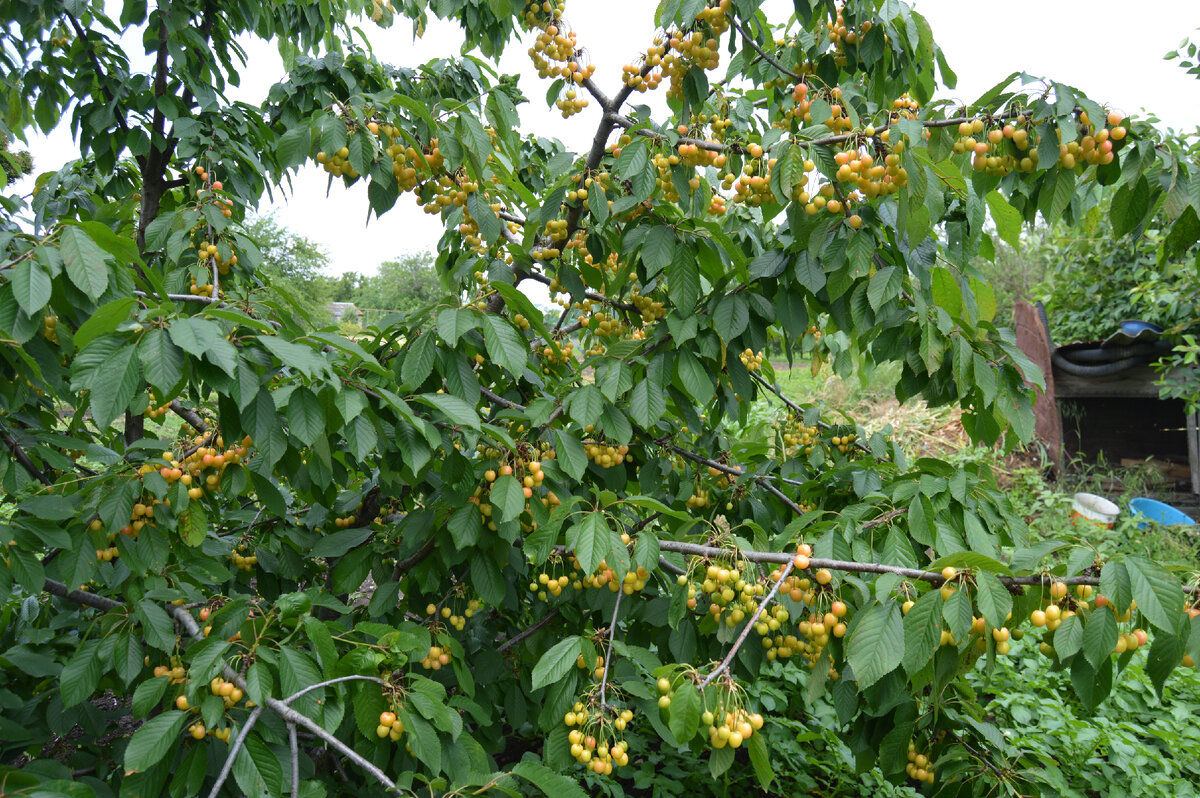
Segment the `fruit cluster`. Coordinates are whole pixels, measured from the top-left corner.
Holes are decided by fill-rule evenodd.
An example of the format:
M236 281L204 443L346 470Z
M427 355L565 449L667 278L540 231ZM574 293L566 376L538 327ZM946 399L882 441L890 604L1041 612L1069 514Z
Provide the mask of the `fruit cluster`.
M931 784L935 781L935 772L934 763L927 754L918 752L914 741L910 741L908 746L906 772L909 777L915 780Z
M383 711L379 717L379 723L376 730L377 736L381 739L389 739L393 742L397 742L404 733L404 726L402 721L394 711Z
M611 775L615 768L629 765L628 744L615 733L624 730L633 717L633 713L630 709L617 710L608 704L592 711L582 702L576 702L564 718L564 724L569 728L568 737L572 758L598 775Z
M739 358L748 371L753 372L761 371L763 360L763 355L761 352L755 353L752 349L748 348L739 354Z
M453 604L457 606L443 606L439 609L438 605L431 603L426 606L426 615L432 617L438 615L457 631L464 631L466 620L472 617L481 605L479 599L470 599L466 603L464 608L459 613L456 600Z
M452 658L450 649L447 647L432 645L429 650L426 656L420 660L421 666L428 670L439 670L444 666L448 666L451 662Z
M244 552L253 550L240 544L230 553L230 558L237 569L248 572L253 571L258 561L257 555L253 553L247 554Z

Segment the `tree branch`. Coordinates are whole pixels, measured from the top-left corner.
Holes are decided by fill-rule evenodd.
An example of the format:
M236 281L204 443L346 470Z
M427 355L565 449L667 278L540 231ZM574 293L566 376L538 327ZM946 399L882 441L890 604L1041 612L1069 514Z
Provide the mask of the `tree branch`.
M53 481L48 475L39 470L27 453L5 427L0 426L0 439L10 450L16 460L31 477L45 485L51 485Z
M236 737L209 793L207 798L216 798L229 775L237 755L240 751L248 735L257 723L265 708L257 705L252 711Z
M299 750L296 727L294 723L289 723L287 726L289 739L292 786L291 794L292 798L299 798L300 794L299 759Z
M758 53L762 58L781 72L797 81L804 80L802 76L788 69L765 52L759 45L756 40L739 22L736 18L731 15L729 17L735 29L740 32L752 49Z
M497 648L497 653L501 653L518 644L544 627L560 616L560 610L555 608L538 621L515 635L502 642Z
M179 401L172 401L170 404L170 410L194 428L198 433L203 434L208 431L208 426L196 412L184 406Z
M606 690L616 626L622 598L624 594L624 590L617 590L610 626L607 631L607 646L600 688L600 710L603 711L607 705L606 698Z

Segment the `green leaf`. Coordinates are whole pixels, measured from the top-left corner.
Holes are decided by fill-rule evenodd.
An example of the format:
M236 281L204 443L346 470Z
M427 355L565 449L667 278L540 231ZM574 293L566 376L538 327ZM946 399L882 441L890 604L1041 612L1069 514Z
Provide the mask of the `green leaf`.
M867 688L900 665L905 653L905 627L898 605L892 600L869 608L857 618L846 643L846 656L861 690Z
M289 341L275 335L259 335L256 339L284 365L297 371L310 379L314 378L328 371L328 363L310 346Z
M643 379L638 381L629 395L628 415L638 426L648 430L654 426L666 411L666 397L660 386L656 388L652 386L650 379Z
M1183 592L1179 581L1159 565L1139 557L1127 557L1126 562L1133 598L1137 603L1138 611L1148 619L1158 629L1173 633L1178 631L1183 621Z
M149 330L144 336L138 346L138 355L146 380L159 391L160 396L165 396L182 380L185 356L182 350L172 342L167 331L160 328Z
M172 652L176 644L174 625L171 619L158 603L148 599L142 599L135 607L135 613L142 625L143 635L148 644L165 652Z
M748 270L751 277L757 279L778 277L787 267L790 261L787 251L780 249L764 250L748 264Z
M584 653L583 646L583 638L576 636L570 636L561 640L544 653L534 667L531 676L531 689L536 690L559 681L574 667L579 656Z
M135 346L130 343L119 348L108 360L104 368L98 369L93 373L91 385L91 407L93 419L97 427L102 430L106 428L125 411L141 385L140 369Z
M1074 655L1081 649L1083 641L1083 628L1079 615L1073 615L1064 619L1054 632L1052 644L1060 660L1064 660Z
M641 249L641 259L651 274L657 273L672 263L675 257L675 235L672 228L665 225L651 227L644 237Z
M500 523L511 521L517 519L525 509L525 496L521 485L513 475L506 474L500 476L492 485L489 492L489 501L496 515L496 521Z
M488 354L491 360L505 369L514 376L519 377L524 373L528 356L528 348L525 340L506 319L489 315L483 317L484 337Z
M586 575L594 572L601 562L608 554L611 548L610 529L603 511L584 513L581 521L572 527L567 536L568 543L574 550L582 570Z
M313 545L309 552L309 556L315 558L331 558L344 556L347 552L365 542L372 534L371 529L361 527L341 530L337 532L321 536Z
M452 424L480 431L480 421L476 408L460 398L451 394L426 393L413 397L415 401L420 402L436 409L446 416Z
M761 787L766 790L776 776L770 763L770 757L765 735L756 733L749 738L745 743L756 777Z
M129 319L130 311L136 306L136 300L130 296L109 302L101 306L79 327L74 336L74 343L77 350L82 350L89 343L96 338L114 331L120 324Z
M197 502L191 502L180 514L178 522L178 530L181 537L188 546L197 547L205 540L207 533L207 516L203 505Z
M469 195L467 201L467 208L471 217L476 223L480 232L480 237L484 242L489 244L493 243L501 237L503 229L501 220L497 216L495 212L481 197L479 193L475 192Z
M1128 608L1133 597L1131 583L1128 569L1124 560L1116 559L1105 563L1100 575L1099 593L1108 599L1118 615L1123 615Z
M401 370L401 379L410 389L414 389L422 385L432 372L437 355L437 351L432 332L427 330L405 347L403 364Z
M437 326L439 334L446 343L451 346L456 346L459 338L470 330L479 326L479 317L475 312L467 309L454 309L449 308L439 311L437 318Z
M686 681L675 691L671 698L669 720L669 727L676 740L683 744L695 737L699 728L699 723L701 712L701 696L695 685Z
M735 750L727 746L723 748L712 748L709 760L709 772L713 779L717 779L731 767L735 759Z
M990 191L985 198L1000 237L1003 240L1016 250L1020 250L1020 235L1022 223L1021 213L1009 203L999 191Z
M50 276L42 266L34 260L25 259L13 266L9 273L9 277L15 298L26 314L32 316L39 311L49 302L52 291L52 281Z
M945 309L952 318L957 318L962 316L963 303L961 290L956 279L946 268L937 267L931 270L933 298L935 304Z
M151 711L159 706L169 684L169 679L165 677L155 677L145 680L136 687L132 700L132 713L135 718L146 717Z
M556 430L555 434L557 458L557 462L566 474L577 480L581 478L587 467L588 459L584 448L577 438L564 430Z
M993 628L1005 627L1007 617L1012 610L1013 602L1012 596L995 575L987 571L980 570L975 575L977 586L977 603L980 611L985 619Z
M447 527L450 532L455 545L460 551L476 544L482 529L482 521L480 513L475 504L469 503L456 510L447 521Z
M325 415L319 400L311 390L304 386L299 386L291 394L288 400L286 415L291 433L305 445L310 446L325 431Z
M1163 695L1163 688L1169 675L1181 662L1183 657L1187 652L1186 636L1180 637L1165 632L1161 632L1155 635L1148 656L1146 667L1146 672L1155 688L1157 694L1161 702Z
M64 666L59 676L62 704L65 709L80 703L91 695L98 685L103 671L98 656L98 648L94 645L85 645L76 651L74 655Z
M172 341L194 357L202 357L221 368L230 378L236 377L237 352L229 341L225 339L220 327L213 322L206 319L191 317L176 320L169 329Z
M512 773L529 781L550 798L587 798L587 793L572 779L554 772L542 764L529 760L525 760L518 763L511 768Z
M169 710L145 722L132 735L124 753L124 766L127 771L144 771L161 761L171 749L180 744L180 733L189 716L185 711Z
M1088 617L1086 626L1084 630L1082 644L1084 655L1094 668L1098 668L1102 660L1108 659L1112 654L1117 644L1119 632L1116 617L1110 606L1094 609Z
M933 589L921 596L903 617L904 639L902 665L910 676L915 674L929 662L940 643L941 633L943 625L942 610L942 600L939 590Z
M72 282L91 299L96 300L104 293L108 286L109 280L107 260L109 256L79 227L74 225L68 225L63 228L60 240L60 249L68 275Z
M682 349L676 352L676 376L680 385L687 394L699 404L704 405L713 397L714 389L711 378L705 368L690 350Z
M744 296L739 293L725 296L718 303L713 314L713 327L727 344L744 332L749 322L749 310L747 302Z
M593 385L589 384L576 389L566 400L570 416L579 426L585 428L597 424L604 406L603 398L599 390Z
M280 795L283 789L283 769L279 759L257 734L251 733L245 737L243 747L237 755L232 768L233 775L243 795L249 798L269 798Z

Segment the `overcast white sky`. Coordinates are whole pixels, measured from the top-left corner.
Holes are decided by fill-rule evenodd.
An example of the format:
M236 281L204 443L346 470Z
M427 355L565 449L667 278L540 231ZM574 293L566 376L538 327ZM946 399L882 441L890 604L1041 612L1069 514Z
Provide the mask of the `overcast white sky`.
M1146 15L1119 0L1098 0L1082 5L1075 0L1049 0L1017 7L989 6L989 12L958 0L916 0L914 6L926 16L960 83L951 96L970 103L1000 79L1018 69L1073 85L1095 100L1133 115L1147 108L1173 129L1193 129L1200 124L1200 82L1162 57L1200 24L1200 3L1196 0L1159 0ZM291 194L262 205L262 212L275 208L281 223L321 244L330 255L332 274L345 271L374 272L380 262L403 252L434 249L441 234L441 224L418 208L409 194L402 197L392 211L366 225L368 204L363 183L346 190L337 180L326 199L326 174L313 164L298 175ZM621 66L633 59L649 42L655 3L647 0L568 0L567 17L596 66L595 80L610 96L620 86ZM559 138L578 153L587 149L599 118L595 105L567 121L543 101L548 84L531 69L526 43L510 49L499 65L501 72L519 73L522 92L532 100L519 108L524 130ZM423 38L413 42L409 23L403 20L387 31L363 22L375 52L384 61L407 67L458 51L463 37L455 25L432 21ZM278 54L269 44L253 43L248 48L252 64L232 98L258 103L284 74ZM77 154L65 124L48 137L30 137L36 172L52 171ZM773 22L785 22L792 6L785 0L769 0L764 6ZM635 97L635 102L661 95L661 91ZM24 194L32 185L28 177L19 188ZM128 36L131 47L141 48L138 38Z

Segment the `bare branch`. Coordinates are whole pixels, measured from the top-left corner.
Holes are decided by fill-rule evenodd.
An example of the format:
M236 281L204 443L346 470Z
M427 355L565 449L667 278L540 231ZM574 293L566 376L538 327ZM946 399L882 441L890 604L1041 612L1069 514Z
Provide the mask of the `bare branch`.
M606 698L606 691L615 631L622 598L624 594L624 590L617 590L612 617L607 633L607 646L600 688L600 708L602 712L607 705Z
M804 80L802 76L788 69L763 50L759 45L756 40L739 22L736 18L731 16L730 18L735 29L740 32L752 49L758 53L762 58L781 72L797 81Z
M239 731L230 749L227 757L209 793L207 798L216 798L222 786L230 774L233 764L249 733L254 727L265 708L257 705L251 712L245 723Z
M0 439L10 450L17 461L31 477L45 485L52 485L52 479L40 470L12 435L4 427L0 425Z
M502 642L497 648L497 653L502 653L516 645L543 628L560 616L560 610L556 608L548 613L541 619L524 630Z
M299 750L296 727L294 723L289 723L287 726L289 739L292 782L292 789L291 794L292 798L299 798L300 792L299 761Z

